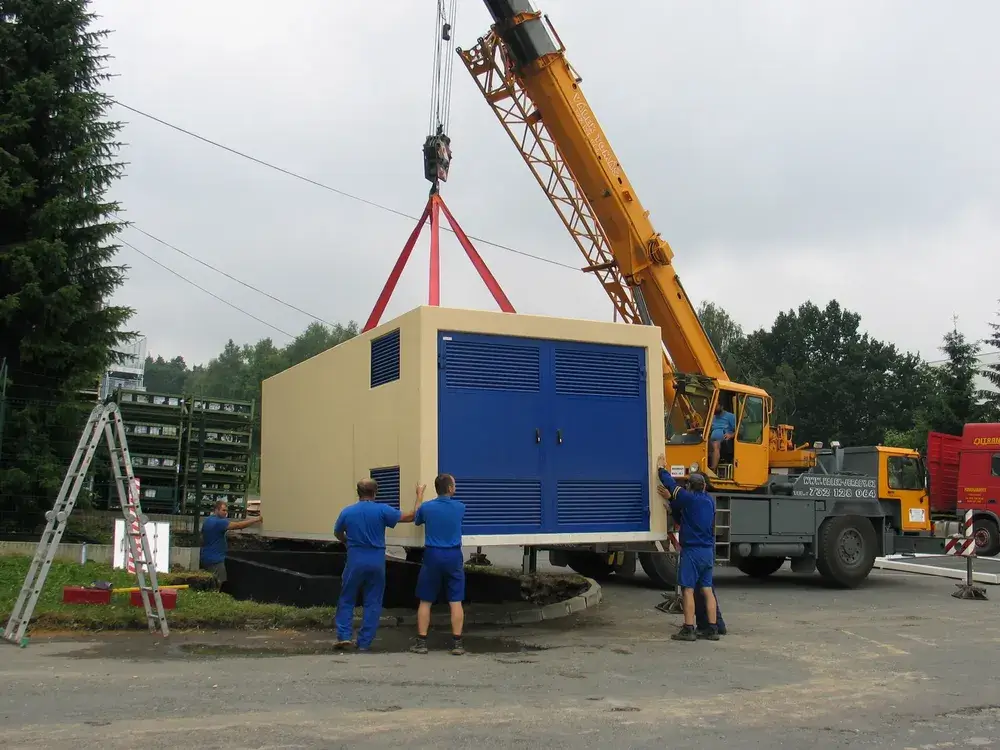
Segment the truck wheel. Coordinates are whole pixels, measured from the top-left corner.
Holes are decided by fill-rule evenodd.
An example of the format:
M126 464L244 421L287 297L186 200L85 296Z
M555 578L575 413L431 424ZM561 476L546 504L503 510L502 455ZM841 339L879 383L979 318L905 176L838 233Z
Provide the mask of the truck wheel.
M849 515L832 517L824 521L819 531L817 567L822 577L831 583L844 588L854 588L866 579L874 565L876 555L877 539L871 522L866 517Z
M638 558L643 571L653 583L665 589L674 589L677 584L677 556L671 553L651 552L639 552Z
M741 572L751 577L758 578L766 578L776 572L781 568L785 561L785 557L751 557L740 560L737 567Z
M608 561L608 556L591 552L570 552L567 563L572 570L581 575L596 580L607 580L614 573L614 568Z
M996 521L990 518L980 518L975 520L973 528L973 534L975 541L977 556L996 556L1000 551L1000 530Z

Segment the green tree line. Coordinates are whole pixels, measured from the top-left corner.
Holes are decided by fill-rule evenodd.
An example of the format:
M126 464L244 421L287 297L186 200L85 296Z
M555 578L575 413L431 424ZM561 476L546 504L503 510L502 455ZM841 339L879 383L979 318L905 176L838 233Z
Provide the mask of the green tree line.
M700 305L698 315L732 379L765 388L774 398L774 423L792 424L799 442L839 440L843 445L889 444L922 449L929 429L959 434L964 423L1000 419L1000 393L975 389L977 375L984 374L995 383L1000 379L1000 366L994 365L980 372L977 355L984 350L1000 349L1000 326L994 324L992 337L983 342L971 341L955 327L943 336L941 347L945 363L933 368L917 354L903 352L891 343L877 340L862 330L860 317L833 300L821 308L811 301L778 315L772 326L747 333L724 309L710 302ZM332 327L313 322L293 341L279 350L269 338L241 345L229 340L221 353L206 364L189 367L182 356L146 358L145 387L152 391L245 399L260 402L261 381L358 334L358 326L353 322Z
M942 337L943 363L934 368L916 354L900 351L894 344L877 340L862 330L860 315L845 309L835 299L822 308L810 301L778 315L771 328L745 333L724 309L708 301L697 309L700 318L731 379L765 388L775 400L772 422L795 425L797 442L838 440L844 445L883 444L924 449L929 430L960 434L964 423L1000 420L1000 363L981 367L977 357L981 352L1000 351L1000 324L990 323L991 334L983 341L970 340L955 326ZM984 376L993 389L976 389L977 376Z

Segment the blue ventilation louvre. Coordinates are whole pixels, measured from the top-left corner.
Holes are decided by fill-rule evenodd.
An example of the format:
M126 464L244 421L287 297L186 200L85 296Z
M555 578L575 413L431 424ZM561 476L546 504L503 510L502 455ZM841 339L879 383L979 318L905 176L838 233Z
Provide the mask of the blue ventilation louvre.
M555 351L555 366L556 392L565 395L590 395L634 398L644 393L645 369L641 360L641 353L616 350L581 350L556 346Z
M394 508L400 509L400 470L398 466L370 469L370 477L378 483L378 489L375 501L389 505Z
M456 498L465 504L466 508L462 531L467 534L478 533L508 533L513 530L536 531L540 530L542 510L540 480L491 479L458 477L456 481Z
M397 329L371 341L371 365L370 386L373 388L400 379L400 331Z
M540 385L540 349L536 346L524 346L463 340L445 340L444 358L445 383L447 387L526 392L538 392Z
M557 490L557 516L560 529L567 527L584 527L591 526L604 530L644 530L648 528L648 502L641 482L630 482L570 480L559 482Z

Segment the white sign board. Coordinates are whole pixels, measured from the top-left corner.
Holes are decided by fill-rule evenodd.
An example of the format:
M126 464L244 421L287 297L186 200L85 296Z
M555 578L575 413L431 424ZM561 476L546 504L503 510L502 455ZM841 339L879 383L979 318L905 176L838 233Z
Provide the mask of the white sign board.
M154 568L157 573L163 573L169 571L170 529L170 524L166 522L147 522L145 528L152 554ZM127 552L127 543L124 518L115 519L113 567L117 569L126 569L131 555Z

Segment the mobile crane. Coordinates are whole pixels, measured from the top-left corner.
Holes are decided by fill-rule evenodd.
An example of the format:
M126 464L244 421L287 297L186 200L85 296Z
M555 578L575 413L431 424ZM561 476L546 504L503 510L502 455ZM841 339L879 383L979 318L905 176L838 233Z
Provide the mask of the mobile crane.
M892 455L920 461L907 450L885 448L823 449L821 444L795 446L791 425L772 424L773 400L763 389L731 381L676 273L672 248L655 229L581 90L582 79L565 57L565 48L551 23L526 0L483 0L495 23L472 49L456 51L588 261L583 271L597 275L623 322L659 326L663 340L666 454L670 474L680 478L697 471L705 474L717 503L717 560L755 576L769 576L790 557L794 571L818 570L823 577L842 586L855 586L867 577L877 555L914 551L941 552L944 540L933 538L926 488L889 489L886 480ZM638 561L645 573L660 585L673 586L676 564L669 550L607 545L550 550L550 559L587 575L630 574ZM710 427L717 405L736 416L736 436L725 442L714 470L708 468Z

